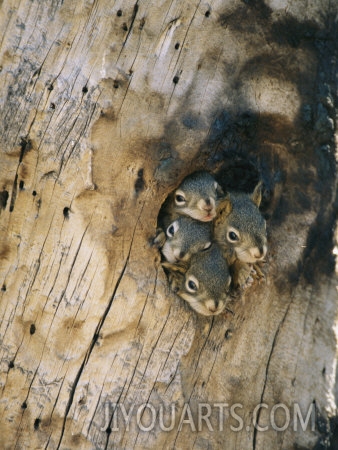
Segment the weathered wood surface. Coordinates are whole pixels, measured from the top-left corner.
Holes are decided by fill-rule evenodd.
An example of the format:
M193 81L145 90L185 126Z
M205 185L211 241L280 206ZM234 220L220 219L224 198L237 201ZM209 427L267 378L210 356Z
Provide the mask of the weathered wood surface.
M0 13L0 152L1 355L0 444L1 449L128 449L163 448L192 449L261 449L328 448L335 422L336 408L336 345L337 307L332 250L335 206L335 123L337 52L337 4L329 1L202 0L36 1L3 0ZM254 286L235 304L233 313L213 318L198 316L169 291L157 250L149 247L162 201L186 174L203 167L222 174L223 184L230 183L232 165L252 158L258 163L266 185L264 212L268 217L269 247L266 283ZM290 411L290 424L281 432L267 419L274 405L281 403ZM304 415L315 404L315 426L293 429L295 403ZM166 408L165 425L170 426L170 407L175 406L175 424L169 432L160 428L160 408ZM252 424L255 407L262 403L269 405L257 414L258 424L269 429L261 433ZM287 422L287 412L280 406L275 417L279 429ZM151 427L152 411L149 406L142 417L140 405L150 403L157 413L155 426ZM133 407L128 431L121 411ZM210 404L212 431L199 412L207 413ZM225 402L223 430L218 415ZM187 422L180 425L182 411Z

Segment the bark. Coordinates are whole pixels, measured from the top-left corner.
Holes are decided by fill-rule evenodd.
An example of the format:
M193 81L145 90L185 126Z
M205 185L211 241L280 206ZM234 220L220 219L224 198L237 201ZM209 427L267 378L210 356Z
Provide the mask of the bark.
M328 448L335 443L337 310L333 251L336 207L335 124L337 97L337 4L329 1L240 0L84 1L33 1L3 0L0 14L1 188L0 196L1 258L0 326L1 354L0 447L4 449L131 449L162 448L193 449L261 449ZM268 219L269 248L265 282L247 289L228 314L213 318L199 316L169 290L158 251L148 243L155 234L158 212L167 195L188 174L203 167L215 174L225 189L234 186L246 189L261 175L265 188L262 211ZM303 431L299 421L299 410L304 418L309 410L314 413ZM122 414L130 413L129 427ZM175 421L170 428L172 407Z

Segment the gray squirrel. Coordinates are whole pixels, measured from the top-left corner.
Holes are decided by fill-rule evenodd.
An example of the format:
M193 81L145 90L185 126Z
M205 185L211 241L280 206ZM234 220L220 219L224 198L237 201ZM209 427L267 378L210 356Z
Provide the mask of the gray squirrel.
M169 271L169 281L172 290L183 299L188 302L192 309L205 316L212 316L217 315L223 312L230 301L229 295L231 280L228 264L218 243L213 243L209 248L201 252L192 255L188 264L183 262L174 264L169 262L163 262L162 266Z
M221 188L212 175L205 171L198 171L186 177L177 189L168 196L160 212L159 226L153 243L159 248L166 259L170 262L174 262L180 260L188 260L192 254L205 249L211 245L212 235L212 220L215 218L217 205L224 194Z
M212 221L216 215L216 208L220 198L224 195L223 191L212 175L205 171L198 171L186 177L175 191L169 195L163 206L163 214L169 216L173 221L177 216L182 215L188 216L196 220L204 222Z
M244 287L252 282L252 275L257 275L261 278L262 274L257 263L263 261L267 252L267 244L266 223L259 210L259 206L261 202L261 190L262 184L261 182L255 187L253 194L229 192L218 205L217 216L214 222L214 238L223 249L223 253L232 269L234 285Z
M200 222L185 216L180 216L166 227L166 238L161 250L166 260L173 263L180 260L184 261L188 261L192 255L201 251L205 250L211 246L212 240L212 227L210 222Z

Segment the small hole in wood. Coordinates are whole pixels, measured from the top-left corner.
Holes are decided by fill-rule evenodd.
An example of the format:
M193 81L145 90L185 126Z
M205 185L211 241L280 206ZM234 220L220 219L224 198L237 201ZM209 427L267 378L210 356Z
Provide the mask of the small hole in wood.
M69 219L69 215L70 209L69 207L65 207L63 210L63 214L66 219Z
M176 84L177 84L179 80L179 76L175 76L173 79L173 83Z
M2 190L4 191L0 192L0 208L1 208L5 209L6 207L9 196L9 192L6 190Z
M120 17L122 16L122 11L120 8L117 12L117 16Z
M142 30L143 30L143 28L145 24L145 20L143 17L140 21L139 29Z
M119 84L118 80L114 80L113 86L116 90L117 89L119 88Z
M41 419L40 418L36 418L34 422L34 429L37 430L38 430L41 422Z
M56 106L54 105L56 104L52 102L50 105L50 109L51 109L55 110Z
M205 12L205 17L209 18L207 17L209 17L211 13L209 9L208 11Z
M1 291L6 292L6 286L7 285L3 284L1 290Z
M178 43L175 44L175 49L178 50L180 46L180 44Z
M232 336L232 330L228 329L227 331L226 329L225 335L226 336L224 336L226 340L229 340Z
M21 406L22 409L26 409L27 408L27 404L26 401L24 401Z
M138 170L137 178L135 182L134 187L136 194L138 194L142 191L143 191L145 187L144 174L144 169L142 168Z
M9 370L10 369L14 368L14 362L12 361L10 361L8 365L9 366Z
M54 87L52 84L50 85L49 85L47 89L49 90L47 91L53 91Z
M35 324L31 324L30 329L30 335L31 335L35 334L36 330L36 328Z
M85 85L82 89L82 91L84 94L88 93L88 87L86 86Z
M34 196L38 195L37 194L37 193L34 189L32 192L33 197Z
M106 432L108 435L111 434L112 430L111 427L108 427L106 430Z
M22 180L20 180L19 187L20 190L23 190L24 188L24 181Z
M128 27L126 23L123 23L122 28L124 31L128 31Z

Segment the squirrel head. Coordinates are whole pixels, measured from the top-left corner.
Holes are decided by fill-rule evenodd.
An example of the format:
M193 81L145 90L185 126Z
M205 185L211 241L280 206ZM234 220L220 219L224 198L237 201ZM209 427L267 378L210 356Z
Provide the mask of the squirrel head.
M211 223L209 222L205 223L196 221L187 216L180 216L168 226L166 230L166 241L161 250L167 261L173 263L181 260L183 261L187 261L191 258L192 254L208 249L211 245L212 233Z
M190 264L182 262L174 264L167 262L162 263L163 267L169 271L170 275L169 279L174 292L190 304L192 309L201 314L207 316L217 315L223 312L229 300L229 294L231 279L227 262L223 256L222 251L218 245L214 243L207 250L191 256Z
M227 248L238 259L243 262L250 263L263 260L267 251L266 223L259 210L259 206L261 201L261 183L259 183L252 194L240 193L228 193L224 199L219 203L217 219L215 220L214 231L216 241Z
M173 194L174 209L178 214L192 217L194 219L204 222L212 221L216 215L216 207L219 199L223 194L222 188L208 172L200 171L187 176Z

